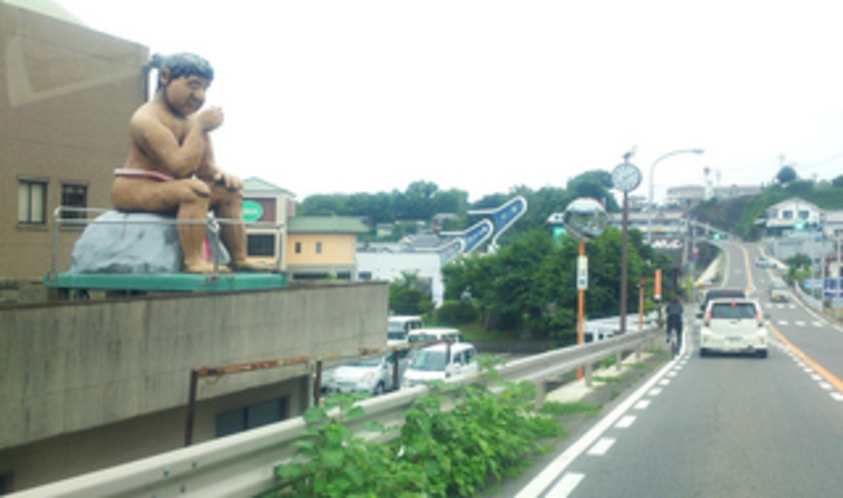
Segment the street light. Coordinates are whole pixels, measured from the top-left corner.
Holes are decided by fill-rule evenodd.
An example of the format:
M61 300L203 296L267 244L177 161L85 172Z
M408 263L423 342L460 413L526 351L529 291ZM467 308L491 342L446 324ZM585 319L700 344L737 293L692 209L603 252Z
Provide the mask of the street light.
M649 179L650 183L649 190L649 196L647 210L647 242L650 246L652 242L652 212L654 200L654 183L653 179L655 166L663 160L674 155L685 153L701 154L705 153L703 149L678 149L670 152L656 159L650 168L650 175Z

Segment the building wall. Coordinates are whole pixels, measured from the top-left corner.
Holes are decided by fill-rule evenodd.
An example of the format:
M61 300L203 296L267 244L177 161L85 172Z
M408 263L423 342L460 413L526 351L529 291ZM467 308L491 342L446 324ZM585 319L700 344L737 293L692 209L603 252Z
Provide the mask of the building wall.
M12 448L0 450L0 475L7 474L13 490L21 490L121 464L183 447L184 443L186 420L186 409L180 407L101 426L96 428L58 436ZM289 416L302 413L307 407L309 402L308 384L305 378L299 377L252 389L206 400L199 399L194 420L194 443L216 438L216 415L284 396L289 402ZM212 379L200 384L200 394L209 383L213 383Z
M397 253L357 252L358 275L361 279L372 280L380 280L390 282L403 278L403 272L416 273L420 279L429 279L431 284L431 297L437 308L443 304L445 289L441 271L441 262L439 254L432 252Z
M356 236L348 234L312 234L290 233L287 238L286 257L287 266L317 265L321 266L332 265L353 265L355 261L355 246ZM316 253L317 243L321 243L322 253ZM301 252L296 253L296 243L300 243Z
M117 300L72 302L46 305L24 305L0 309L0 395L5 409L0 410L0 465L26 461L28 453L20 449L27 445L61 453L75 433L133 421L127 427L129 450L114 449L120 458L137 458L178 445L183 440L184 414L189 392L190 369L320 354L339 353L386 346L382 331L387 319L388 285L381 283L334 283L330 285L295 286L278 290L196 295L185 294ZM246 401L240 394L251 389L279 385L278 393L291 395L290 407L298 414L305 405L301 392L309 374L305 365L299 365L226 376L199 384L199 399L206 400L197 414L196 441L211 438L216 411ZM92 436L79 443L98 455L105 436ZM157 419L166 420L171 409L183 414L180 421L171 421L156 435ZM296 378L299 385L283 384ZM85 451L75 457L87 459ZM95 464L105 461L94 456ZM10 470L0 467L0 475Z
M61 183L87 185L88 207L110 207L109 191L113 170L124 163L127 152L127 125L132 113L145 99L145 82L141 69L149 55L148 48L48 17L0 3L0 106L0 241L0 277L39 280L51 265L51 212L61 203ZM18 224L18 183L20 179L36 179L47 181L47 221L45 225L31 226ZM72 245L79 233L79 229L62 229L59 234L58 268L66 270Z

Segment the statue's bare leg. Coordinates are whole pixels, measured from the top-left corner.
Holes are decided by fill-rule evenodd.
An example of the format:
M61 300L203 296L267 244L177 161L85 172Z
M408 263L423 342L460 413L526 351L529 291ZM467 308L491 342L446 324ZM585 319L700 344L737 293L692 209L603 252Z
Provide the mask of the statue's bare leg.
M177 225L177 231L183 255L183 271L191 273L210 273L215 271L213 264L203 260L201 256L202 245L205 235L205 223L211 199L211 191L205 183L199 180L189 179L175 180L163 182L155 180L139 178L116 178L112 187L112 202L117 209L132 212L149 212L167 214L176 213L178 220L200 222L195 225ZM219 272L229 272L227 267L218 267Z
M221 238L231 256L230 268L235 271L254 271L266 272L276 270L273 266L247 256L247 240L244 224L236 224L222 223L221 228ZM242 197L239 192L228 191L224 187L215 185L212 189L212 202L215 206L218 217L226 219L242 220Z
M181 224L177 226L179 239L183 254L183 271L189 273L210 273L216 271L213 262L207 262L202 257L202 246L206 233L206 224L197 224L185 225ZM177 221L206 221L211 199L210 193L206 190L195 187L196 185L192 185L192 195L185 196L179 206L177 214ZM230 270L224 266L219 266L216 270L222 273L226 273Z

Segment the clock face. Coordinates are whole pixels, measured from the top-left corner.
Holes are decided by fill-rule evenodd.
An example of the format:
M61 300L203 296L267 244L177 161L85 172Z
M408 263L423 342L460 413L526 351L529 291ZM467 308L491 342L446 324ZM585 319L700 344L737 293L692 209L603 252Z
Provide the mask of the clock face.
M622 163L615 168L612 173L611 176L614 186L618 189L624 192L632 191L640 185L642 178L640 170L632 164L628 163Z

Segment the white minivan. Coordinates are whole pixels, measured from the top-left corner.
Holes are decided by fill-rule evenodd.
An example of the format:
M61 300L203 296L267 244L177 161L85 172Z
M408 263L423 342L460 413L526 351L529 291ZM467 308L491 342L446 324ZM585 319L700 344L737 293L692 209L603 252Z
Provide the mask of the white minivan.
M439 380L443 381L448 378L461 376L478 370L477 353L473 345L466 343L444 343L430 346L417 351L403 376L402 388L409 388Z
M408 335L411 331L423 328L423 323L421 317L417 316L392 316L388 318L387 329L387 346L403 344L408 342Z
M745 298L732 298L728 299L714 299L708 303L700 332L700 356L705 356L712 352L737 353L744 353L751 354L766 358L768 353L768 334L759 305L756 301Z

